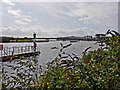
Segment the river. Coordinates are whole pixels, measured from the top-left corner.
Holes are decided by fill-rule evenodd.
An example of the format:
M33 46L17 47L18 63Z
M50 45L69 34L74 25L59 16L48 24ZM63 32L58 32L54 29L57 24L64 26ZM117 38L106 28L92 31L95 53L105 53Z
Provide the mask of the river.
M59 48L58 50L52 49L50 48L55 47L61 48L59 47L61 47L60 44L61 42L63 45L67 45L71 43L72 45L64 50L66 53L66 54L70 54L74 53L75 54L79 57L83 56L82 55L82 53L86 48L91 47L89 50L92 51L90 50L94 50L98 48L100 46L97 44L95 44L95 41L84 41L74 42L72 43L68 41L53 41L51 42L38 42L37 44L38 48L41 53L41 54L37 56L37 60L38 60L40 65L44 68L45 68L45 66L47 63L48 62L53 59L58 55L59 51ZM29 46L31 46L34 44L32 43L4 43L3 46L6 47L21 46L27 46L25 45ZM5 64L9 64L10 62L8 61L6 62L3 63ZM14 65L14 64L12 61L11 63ZM8 69L8 71L12 71L10 70Z
M84 41L74 42L72 43L68 41L53 41L49 42L38 42L37 44L38 48L41 53L41 54L37 56L37 60L39 61L38 63L43 67L43 71L46 70L46 67L45 67L47 63L48 62L53 59L58 55L59 51L59 48L58 50L52 49L50 48L55 47L61 48L60 42L61 43L64 45L67 45L71 43L72 45L69 47L63 50L67 53L65 54L70 54L74 53L75 54L79 57L83 56L82 55L82 53L86 48L91 47L89 50L92 51L90 50L94 50L98 48L99 46L98 44L94 44L97 42L93 41ZM21 46L33 46L33 43L3 43L3 46L6 47ZM12 60L11 62L9 61L5 62L0 62L1 66L0 64L0 79L2 76L1 77L2 73L1 75L2 71L1 73L2 69L2 65L7 65L5 64L9 65L9 64L14 66L15 65L16 67L17 63L16 65ZM13 70L9 68L5 68L6 70L4 71L7 71L8 75L11 75L11 72L15 72Z
M82 53L86 48L91 47L89 50L92 51L90 50L94 50L98 48L100 46L97 44L93 44L96 42L94 41L84 41L74 42L72 43L68 41L63 41L65 42L61 41L55 41L51 42L38 42L37 44L38 48L41 53L41 54L37 56L38 59L40 64L45 65L49 60L50 62L50 60L55 58L55 55L56 57L59 51L59 49L57 50L51 49L52 47L56 47L60 48L60 43L62 43L64 45L71 44L69 43L73 44L69 47L65 49L65 50L67 54L71 54L73 53L80 57L82 56ZM4 43L3 46L6 47L21 46L31 46L34 44L32 43Z

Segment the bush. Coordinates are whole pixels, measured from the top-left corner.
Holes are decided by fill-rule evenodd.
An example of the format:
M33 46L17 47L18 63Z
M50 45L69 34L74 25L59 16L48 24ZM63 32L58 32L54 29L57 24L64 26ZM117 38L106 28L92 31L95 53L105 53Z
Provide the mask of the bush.
M38 65L38 61L35 56L28 58L22 57L19 59L14 60L13 62L16 64L12 65L14 64L3 64L2 73L3 74L2 77L2 86L3 90L8 88L12 90L13 88L22 89L29 88L27 89L32 88L34 88L36 85L37 87L37 85L41 78L42 69L40 65ZM12 70L13 71L9 72L5 69L8 68Z
M97 49L97 50L86 53L86 52L88 48L83 53L83 55L81 59L76 56L75 54L71 55L66 55L63 49L71 45L63 46L61 43L62 49L61 47L60 52L56 58L47 64L48 68L48 69L44 74L43 83L48 86L45 87L54 88L52 89L57 88L59 89L64 88L69 89L76 88L80 88L87 89L85 88L98 89L120 89L120 50L120 36L117 32L113 31L108 31L105 35L110 34L112 35L110 38L102 39L103 41L100 42L105 43L105 46Z

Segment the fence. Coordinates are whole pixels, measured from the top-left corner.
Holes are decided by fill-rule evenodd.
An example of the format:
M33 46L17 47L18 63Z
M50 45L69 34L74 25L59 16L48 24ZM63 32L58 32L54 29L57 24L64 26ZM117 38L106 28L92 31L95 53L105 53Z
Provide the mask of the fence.
M15 46L11 47L5 47L1 50L0 51L0 57L8 56L12 56L20 54L28 53L35 52L35 50L33 46ZM36 52L38 50L36 46Z

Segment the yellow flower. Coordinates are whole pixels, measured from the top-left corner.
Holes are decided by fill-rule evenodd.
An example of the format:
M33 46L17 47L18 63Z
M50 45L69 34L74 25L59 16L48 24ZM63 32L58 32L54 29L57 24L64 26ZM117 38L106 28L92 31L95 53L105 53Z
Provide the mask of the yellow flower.
M39 88L41 85L42 84L38 84Z
M47 84L48 85L49 85L48 81Z
M43 82L42 86L44 89L45 86Z

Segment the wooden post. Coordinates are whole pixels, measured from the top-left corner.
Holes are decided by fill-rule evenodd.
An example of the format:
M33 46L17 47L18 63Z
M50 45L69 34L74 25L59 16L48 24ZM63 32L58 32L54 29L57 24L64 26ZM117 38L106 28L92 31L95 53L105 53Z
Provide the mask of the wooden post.
M26 52L26 45L25 47L25 54Z
M7 53L8 56L8 47L6 47L7 49L6 53Z
M14 45L13 48L12 55L14 55Z
M32 46L30 48L32 53Z
M26 47L26 53L27 51L27 45Z
M29 51L29 46L27 46L28 48L28 53Z
M19 46L18 48L18 55L19 53Z
M2 56L2 49L1 51L1 58Z
M30 45L29 47L29 53L30 51Z
M32 45L31 47L31 51L33 52L34 51L34 47Z
M27 51L28 53L28 46L26 46Z
M26 47L26 53L27 51L27 45Z
M10 47L9 49L9 57L10 55Z
M31 45L30 47L30 53L31 51Z
M4 57L5 55L5 47L4 49Z
M23 49L21 45L21 52L23 55Z

